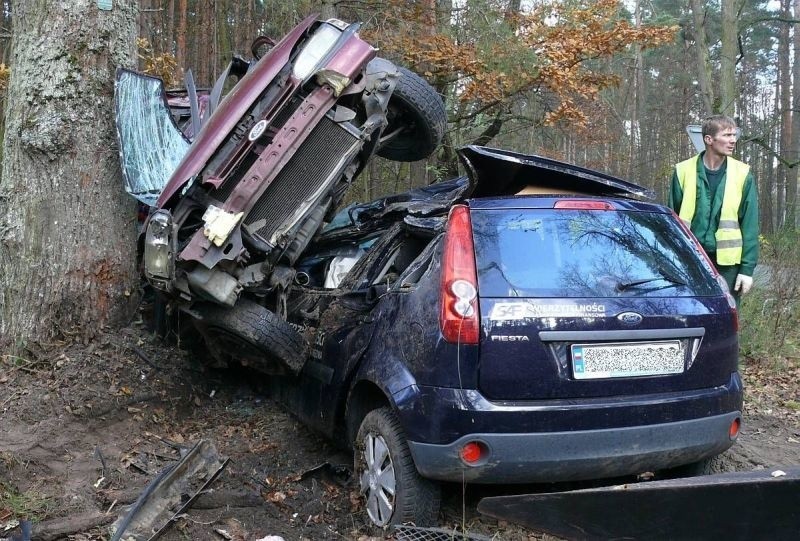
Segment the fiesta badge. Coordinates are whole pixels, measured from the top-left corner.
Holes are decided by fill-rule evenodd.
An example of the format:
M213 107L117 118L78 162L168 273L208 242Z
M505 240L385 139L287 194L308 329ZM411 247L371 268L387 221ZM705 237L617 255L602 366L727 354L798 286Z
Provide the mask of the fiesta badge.
M634 326L640 324L644 318L641 314L634 312L623 312L618 315L617 318L623 325L630 326Z

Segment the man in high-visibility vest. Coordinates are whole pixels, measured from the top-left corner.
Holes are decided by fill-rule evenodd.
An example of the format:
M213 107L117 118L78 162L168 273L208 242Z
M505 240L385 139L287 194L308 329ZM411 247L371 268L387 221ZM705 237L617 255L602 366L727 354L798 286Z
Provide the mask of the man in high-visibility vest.
M737 140L737 127L734 120L724 115L715 115L705 119L702 124L702 133L705 150L695 156L676 165L673 173L668 204L690 228L712 260L738 302L740 295L748 293L753 283L752 276L757 263L759 252L759 225L756 183L749 166L731 157Z

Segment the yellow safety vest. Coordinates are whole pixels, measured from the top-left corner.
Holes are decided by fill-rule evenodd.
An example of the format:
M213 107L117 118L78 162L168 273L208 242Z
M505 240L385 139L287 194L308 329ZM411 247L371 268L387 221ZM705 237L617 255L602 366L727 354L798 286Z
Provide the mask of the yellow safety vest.
M724 186L723 198L718 227L715 235L717 253L716 257L718 265L735 265L741 263L742 247L742 236L738 216L739 210L743 195L744 186L750 167L740 161L727 157L726 175L722 182ZM695 213L697 186L697 167L700 154L681 162L676 165L676 173L683 192L679 217L690 227Z

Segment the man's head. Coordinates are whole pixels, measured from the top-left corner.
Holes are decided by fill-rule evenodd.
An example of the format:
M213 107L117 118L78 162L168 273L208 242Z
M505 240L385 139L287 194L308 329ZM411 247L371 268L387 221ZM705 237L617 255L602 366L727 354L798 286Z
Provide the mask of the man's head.
M730 117L723 115L713 115L703 120L702 127L702 134L706 152L722 156L731 156L735 147L738 136L738 131L735 121Z

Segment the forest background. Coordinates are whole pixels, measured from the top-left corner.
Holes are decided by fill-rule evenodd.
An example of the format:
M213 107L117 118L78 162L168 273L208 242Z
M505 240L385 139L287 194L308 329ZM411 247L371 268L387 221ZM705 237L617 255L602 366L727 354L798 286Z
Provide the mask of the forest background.
M673 164L695 153L685 128L714 112L734 116L743 131L735 154L755 171L760 196L763 263L771 290L752 295L743 312L753 324L743 330L744 345L755 353L793 356L800 285L792 263L800 260L796 241L798 176L800 147L800 0L597 0L419 0L140 0L138 4L138 68L162 77L169 86L180 87L189 68L198 86L210 86L236 53L250 58L250 44L259 34L278 38L309 13L363 22L362 34L386 56L424 75L444 97L448 111L448 129L442 149L426 161L406 164L375 159L349 192L349 201L365 201L459 174L455 150L464 144L483 144L567 161L620 176L652 189L664 203ZM0 104L4 108L15 2L3 0L0 34Z
M228 407L240 390L217 391L218 379L193 381L188 360L148 338L137 324L110 328L112 307L126 304L136 309L139 295L134 257L134 204L122 194L111 118L112 74L118 58L131 58L129 33L110 35L134 20L138 28L138 69L163 77L168 86L180 87L190 67L198 86L210 86L236 53L249 57L252 40L260 35L278 38L311 12L363 23L361 34L385 56L424 75L445 98L449 125L442 148L428 160L403 164L374 159L348 193L349 201L364 201L458 175L457 147L474 143L545 156L608 172L652 189L663 204L674 164L696 153L685 129L713 112L732 115L743 130L735 155L751 165L757 177L761 209L762 253L754 290L744 298L740 315L741 366L746 385L746 431L727 463L733 470L796 463L800 438L800 249L797 205L800 131L800 0L138 0L0 0L0 110L4 176L0 180L0 457L0 518L73 515L75 502L64 499L63 478L84 483L98 470L91 449L116 449L115 483L133 490L141 480L126 461L138 453L145 435L156 431L195 440L198 434L220 438L243 472L264 470L261 460L282 466L269 474L286 482L266 495L271 504L287 493L299 494L289 507L266 506L263 531L281 532L302 504L321 500L294 481L298 467L326 460L322 444L281 434L302 434L284 417L250 399L254 421L237 433L242 417ZM351 529L348 493L340 491L338 514L312 511L305 526L318 533ZM138 406L163 395L171 398L146 410ZM114 410L98 431L94 418ZM118 502L113 495L102 508Z

